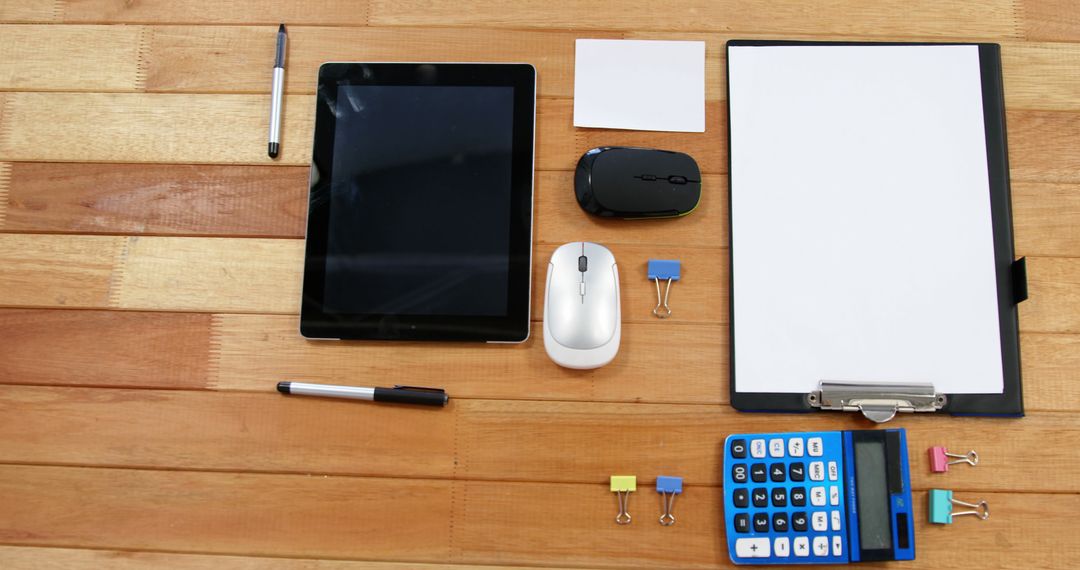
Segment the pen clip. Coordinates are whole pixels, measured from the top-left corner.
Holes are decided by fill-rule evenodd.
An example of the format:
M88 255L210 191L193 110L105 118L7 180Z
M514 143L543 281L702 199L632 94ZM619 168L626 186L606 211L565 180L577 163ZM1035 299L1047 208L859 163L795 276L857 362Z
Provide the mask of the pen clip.
M420 387L416 386L394 385L392 389L397 390L404 390L425 391L439 393L445 393L445 390L440 388Z

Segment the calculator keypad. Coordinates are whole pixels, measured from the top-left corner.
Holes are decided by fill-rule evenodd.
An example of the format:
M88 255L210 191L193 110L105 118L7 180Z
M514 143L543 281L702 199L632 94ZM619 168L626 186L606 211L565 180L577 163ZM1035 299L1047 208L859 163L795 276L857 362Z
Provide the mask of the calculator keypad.
M835 563L848 561L842 473L843 465L841 432L779 434L744 434L729 437L725 447L725 473L726 517L729 532L728 545L734 561L738 563L767 564L772 563Z

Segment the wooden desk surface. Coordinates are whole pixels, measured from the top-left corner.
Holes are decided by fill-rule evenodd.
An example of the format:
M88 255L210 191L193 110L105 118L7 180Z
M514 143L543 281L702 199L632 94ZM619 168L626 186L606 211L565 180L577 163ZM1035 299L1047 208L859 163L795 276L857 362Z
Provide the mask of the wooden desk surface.
M726 154L723 43L732 38L994 41L1003 45L1017 255L1029 257L1031 299L1021 306L1023 372L1028 416L1023 419L901 417L893 425L908 428L917 500L923 505L927 488L951 488L959 498L988 499L993 517L931 528L919 509L917 562L896 567L1066 568L1080 565L1080 150L1080 11L1074 0L924 0L888 3L836 0L815 7L801 0L569 2L229 1L14 0L0 7L0 568L89 568L116 567L385 569L432 565L706 568L729 565L722 532L720 443L731 432L862 428L851 415L747 415L727 406ZM614 364L593 372L561 370L546 358L538 332L523 346L307 343L296 333L314 81L317 63L330 59L528 61L539 69L535 276L558 243L585 238L610 245L624 269L624 345ZM696 38L707 42L708 131L704 134L621 132L572 128L574 38ZM680 149L695 155L706 174L703 205L687 219L638 223L597 221L581 212L571 197L572 169L580 152L603 143ZM280 397L272 388L280 380L444 385L455 398L445 411ZM270 66L278 21L289 23L288 89L281 160L265 158ZM642 274L647 257L681 258L685 277L672 290L673 318L663 322L650 316L655 290ZM687 486L670 529L656 524L660 501L649 487L658 474L682 475ZM980 452L982 464L931 475L923 451L932 444ZM640 488L631 500L632 526L615 526L610 474L637 474ZM534 294L534 332L543 308Z

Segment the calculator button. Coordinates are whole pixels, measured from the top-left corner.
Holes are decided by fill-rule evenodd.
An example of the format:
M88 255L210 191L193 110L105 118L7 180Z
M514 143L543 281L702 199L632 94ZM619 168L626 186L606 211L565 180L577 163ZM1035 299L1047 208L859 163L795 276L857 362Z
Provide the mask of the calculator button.
M818 457L823 455L823 445L822 438L818 437L810 438L807 441L808 454L811 456Z
M792 506L806 506L806 492L804 487L793 487L790 492L791 502Z
M831 481L838 481L838 465L836 461L830 461L828 464L828 479Z
M734 528L737 533L747 533L750 529L750 521L749 514L743 513L735 514L734 521Z
M809 541L807 536L800 536L795 538L793 543L795 556L800 557L805 557L809 556Z
M743 459L747 457L746 440L744 439L732 439L730 443L730 452L733 458Z
M763 488L757 488L753 490L752 497L752 501L754 506L759 508L768 506L768 493L767 489Z
M827 516L825 512L822 511L812 512L812 527L814 531L821 532L826 531L828 526Z
M840 511L835 510L830 513L831 517L831 531L839 531L841 528L841 515Z
M769 441L769 453L771 457L776 458L780 458L784 457L784 440L780 439L773 439Z
M755 439L750 441L750 452L752 457L757 458L761 458L765 457L766 453L766 444L764 439Z
M842 555L842 540L840 536L832 536L832 555L838 557Z
M790 555L790 545L789 538L785 537L780 537L773 540L773 555L777 557L785 558Z
M732 500L735 507L742 508L748 507L749 503L749 491L745 488L735 488L733 492Z
M808 523L806 512L797 512L792 514L791 521L791 528L797 532L803 532L807 530Z
M829 489L829 504L833 506L838 506L840 502L840 492L838 486L831 486Z
M809 464L809 476L812 481L823 481L825 478L824 467L824 463L820 461L814 461Z
M745 464L737 463L732 466L732 478L735 483L743 483L747 482L748 475L747 472L747 468Z
M828 537L822 536L816 536L813 541L813 551L815 556L827 556L829 551L829 544Z
M755 482L765 482L767 478L767 471L765 463L756 463L751 465L751 479Z
M772 505L775 507L785 507L787 504L787 499L786 490L781 487L779 488L774 488L771 493L772 499Z
M770 465L770 478L772 482L785 482L785 467L783 463L775 463Z
M773 514L772 520L773 530L776 532L787 532L788 528L788 519L786 513L779 512Z
M768 532L769 528L769 518L767 513L754 513L753 522L754 531L760 533Z
M805 465L801 462L794 462L789 465L789 477L791 481L797 482L801 482L805 480Z
M740 538L736 540L736 556L742 558L766 558L770 556L770 543L767 537L759 538Z
M813 506L824 506L826 503L826 492L824 487L812 487L810 491L810 501Z
M802 457L804 453L804 442L802 438L791 438L788 442L788 455L792 457Z

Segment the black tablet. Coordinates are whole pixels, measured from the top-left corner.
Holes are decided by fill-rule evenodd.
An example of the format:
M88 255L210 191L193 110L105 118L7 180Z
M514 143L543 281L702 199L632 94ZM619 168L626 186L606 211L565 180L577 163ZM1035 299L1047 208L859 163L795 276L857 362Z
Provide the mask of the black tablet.
M386 339L521 342L529 336L530 307L536 70L529 64L326 63L319 69L300 330L304 337L338 339Z

